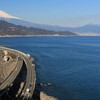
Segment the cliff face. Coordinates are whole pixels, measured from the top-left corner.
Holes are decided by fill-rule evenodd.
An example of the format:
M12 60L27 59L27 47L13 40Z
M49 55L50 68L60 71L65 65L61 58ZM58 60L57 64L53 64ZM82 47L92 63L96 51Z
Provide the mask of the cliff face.
M23 26L19 25L15 25L11 23L9 23L5 21L0 20L0 34L1 36L8 35L76 35L76 34L71 32L65 31L52 31L38 28L30 27L30 28Z

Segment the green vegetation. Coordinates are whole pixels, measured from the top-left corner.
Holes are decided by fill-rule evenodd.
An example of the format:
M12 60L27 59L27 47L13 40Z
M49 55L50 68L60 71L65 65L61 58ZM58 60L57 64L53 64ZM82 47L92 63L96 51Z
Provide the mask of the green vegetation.
M13 35L11 36L18 35L76 35L76 34L71 32L65 31L52 31L38 28L30 27L30 28L23 26L19 25L15 25L11 23L9 23L5 21L0 20L0 36Z

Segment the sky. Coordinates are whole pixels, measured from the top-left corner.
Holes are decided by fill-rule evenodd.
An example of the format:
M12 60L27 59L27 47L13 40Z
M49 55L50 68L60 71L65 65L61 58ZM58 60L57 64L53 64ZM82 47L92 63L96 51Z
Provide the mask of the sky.
M93 23L94 24L100 24L100 0L0 0L0 10L2 10L14 16L19 17L24 20L30 21L30 22L42 24L55 25L69 27L74 27L81 26L87 24Z

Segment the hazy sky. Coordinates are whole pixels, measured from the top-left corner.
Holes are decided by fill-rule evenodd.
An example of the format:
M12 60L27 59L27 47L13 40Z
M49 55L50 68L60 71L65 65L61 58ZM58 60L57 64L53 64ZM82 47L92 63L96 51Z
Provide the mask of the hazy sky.
M100 0L0 0L0 9L5 11L10 14L21 18L25 20L30 21L35 23L46 24L54 25L67 26L78 26L90 23L100 24Z

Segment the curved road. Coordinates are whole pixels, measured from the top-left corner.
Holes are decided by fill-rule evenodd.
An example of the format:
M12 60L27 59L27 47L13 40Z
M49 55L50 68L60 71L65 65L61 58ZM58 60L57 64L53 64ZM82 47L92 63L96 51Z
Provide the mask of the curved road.
M5 81L4 79L4 81L0 86L0 90L2 90L8 87L10 87L13 82L16 78L20 71L22 67L23 61L22 59L18 59L18 62L14 70L9 76Z
M36 79L35 66L33 66L34 64L33 65L29 57L24 53L17 50L7 48L3 47L0 47L2 49L9 50L16 53L17 54L21 57L22 57L23 61L24 60L27 70L27 74L26 81L24 87L22 91L21 98L21 99L25 100L23 99L31 99L35 88ZM13 80L12 78L11 80ZM19 69L20 71L20 68ZM8 84L8 83L7 82L7 84Z

